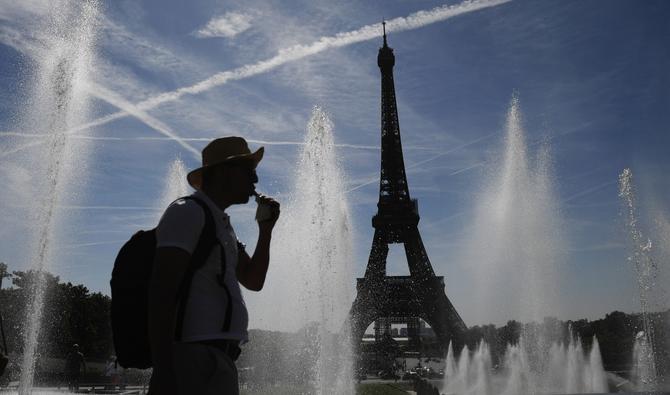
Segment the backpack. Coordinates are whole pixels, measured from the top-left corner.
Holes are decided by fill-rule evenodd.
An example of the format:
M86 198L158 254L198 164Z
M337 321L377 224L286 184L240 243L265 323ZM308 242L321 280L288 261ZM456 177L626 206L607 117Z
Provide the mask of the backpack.
M148 294L156 248L156 228L149 230L141 230L134 234L123 246L116 257L110 283L112 296L111 309L111 320L114 345L118 363L125 368L145 369L152 366L148 327ZM205 223L199 239L177 293L177 319L175 329L175 340L180 341L184 312L190 289L191 282L194 272L204 265L212 249L218 242L216 235L216 227L212 213L208 206L201 200L192 196L182 198L195 201L205 212ZM222 250L221 257L226 257Z

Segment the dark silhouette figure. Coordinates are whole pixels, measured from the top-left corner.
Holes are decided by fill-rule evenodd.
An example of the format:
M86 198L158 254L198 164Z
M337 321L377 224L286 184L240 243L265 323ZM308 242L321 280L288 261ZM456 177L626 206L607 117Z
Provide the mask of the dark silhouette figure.
M258 195L254 185L258 180L255 169L263 155L263 147L252 153L244 139L239 137L225 137L210 142L202 151L202 167L190 172L187 179L196 192L171 204L164 213L156 230L156 251L149 289L148 319L153 371L149 393L153 395L192 394L220 394L235 395L239 393L238 374L234 363L241 351L238 344L248 341L248 315L239 284L252 291L260 291L263 287L268 268L271 234L279 215L279 203L270 198ZM230 205L247 203L252 195L260 205L256 217L259 233L254 255L250 257L236 237L226 210ZM201 254L203 243L211 253Z
M65 366L65 374L68 387L70 391L77 391L79 388L79 382L82 371L86 372L86 365L84 355L80 351L79 344L73 344L72 348L66 357Z

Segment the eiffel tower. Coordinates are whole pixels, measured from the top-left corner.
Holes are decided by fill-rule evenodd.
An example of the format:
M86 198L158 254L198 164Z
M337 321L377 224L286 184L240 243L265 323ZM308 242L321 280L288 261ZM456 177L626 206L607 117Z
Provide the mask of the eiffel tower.
M392 323L407 323L409 344L415 348L419 347L419 319L423 319L434 331L441 346L445 349L451 339L461 344L461 336L466 329L465 324L446 295L444 277L435 275L418 230L419 218L417 200L410 198L403 157L393 77L394 56L392 48L388 47L384 23L383 46L379 49L378 64L381 71L381 165L380 188L377 214L372 217L372 225L375 230L370 256L364 277L357 279L357 294L349 314L352 340L358 345L369 325L374 322L376 343L389 338ZM389 244L403 243L410 272L410 276L386 276L386 266Z

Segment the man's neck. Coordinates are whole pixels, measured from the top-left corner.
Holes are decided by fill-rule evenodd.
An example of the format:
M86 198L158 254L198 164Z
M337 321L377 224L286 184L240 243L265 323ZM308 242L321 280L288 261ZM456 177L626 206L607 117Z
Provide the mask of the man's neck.
M231 201L227 195L224 191L220 191L214 190L207 188L203 188L201 191L214 202L217 207L223 211L224 211L231 205Z

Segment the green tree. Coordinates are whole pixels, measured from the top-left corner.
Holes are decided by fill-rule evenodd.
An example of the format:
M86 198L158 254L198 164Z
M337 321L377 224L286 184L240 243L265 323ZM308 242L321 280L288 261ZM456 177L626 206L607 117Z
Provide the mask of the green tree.
M60 280L58 276L55 276L45 271L27 270L29 271L14 271L12 278L12 285L26 292L31 292L33 287L39 282L43 282L46 284L45 289L52 289L56 287Z
M12 288L0 289L0 298L9 348L19 353L22 351L24 334L27 329L27 315L34 287L38 281L43 283L45 293L42 320L42 327L38 339L40 353L44 356L61 357L67 353L73 343L79 343L83 353L90 359L105 360L113 351L111 329L109 320L111 304L110 298L100 293L92 293L83 285L60 282L60 278L47 272L29 271L13 271Z

